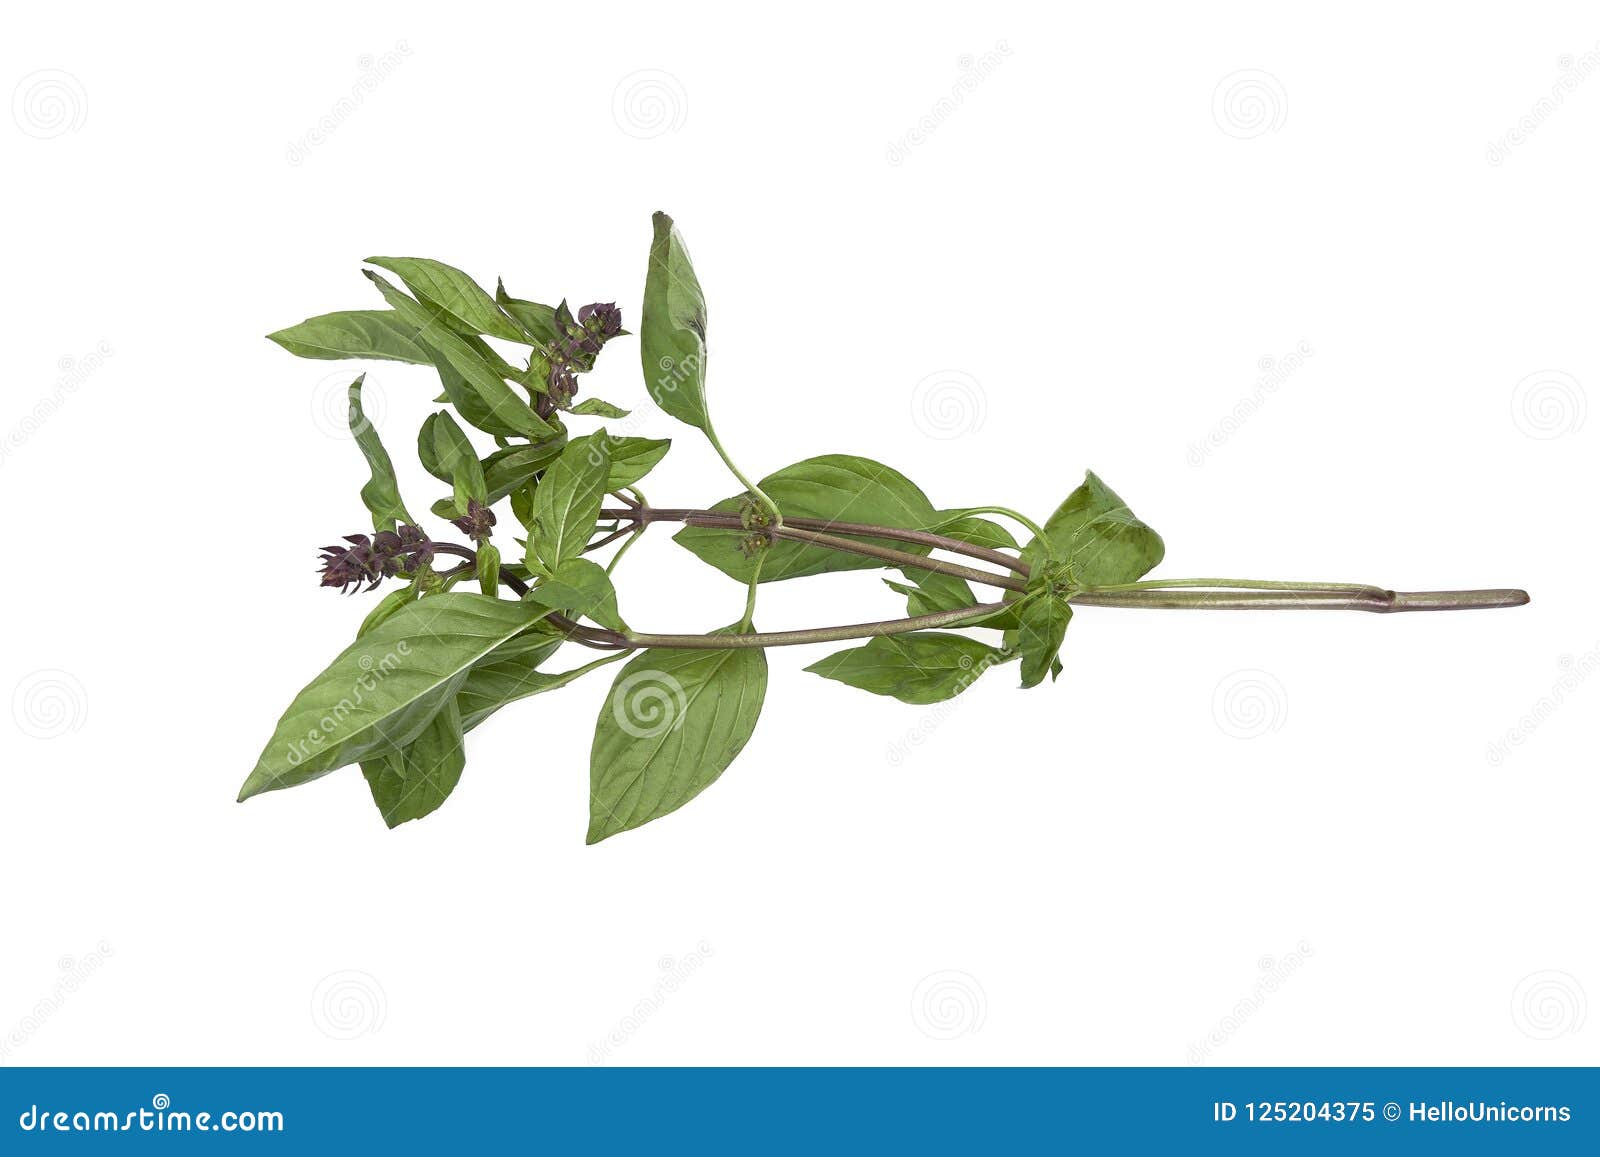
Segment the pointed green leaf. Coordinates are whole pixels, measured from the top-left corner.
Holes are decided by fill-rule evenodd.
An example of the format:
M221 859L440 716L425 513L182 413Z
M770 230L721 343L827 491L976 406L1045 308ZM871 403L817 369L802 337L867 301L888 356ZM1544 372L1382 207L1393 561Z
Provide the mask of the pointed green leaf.
M1043 527L1058 562L1064 562L1073 581L1079 585L1109 585L1136 581L1160 563L1165 551L1161 536L1135 516L1124 501L1092 472L1087 472L1085 480L1056 510ZM1022 557L1031 563L1041 555L1037 542L1030 542Z
M448 483L452 481L452 475L445 470L439 460L435 427L442 415L439 411L426 416L418 430L417 449L419 460L427 472L440 480Z
M800 518L923 529L937 521L937 513L921 489L897 471L870 459L848 455L825 455L800 462L765 477L758 483L790 520ZM835 571L876 568L883 565L872 558L781 540L768 548L759 579L763 583ZM748 583L754 571L754 561L739 550L740 532L687 526L674 536L674 540L714 567L740 582ZM869 538L860 540L919 554L928 554L928 547ZM741 497L722 500L711 508L717 512L739 513Z
M705 431L710 425L705 402L706 302L682 240L666 213L654 214L654 234L649 257L642 313L640 346L644 378L650 395L666 413Z
M473 664L499 645L539 621L547 612L526 604L466 593L439 593L407 605L349 647L294 698L242 788L239 799L310 781L336 768L388 753L414 740L447 700L453 699Z
M677 810L715 781L748 742L758 719L766 691L767 663L761 648L721 650L644 650L619 672L599 716L591 752L591 820L587 840L591 844Z
M465 420L476 428L501 436L511 433L521 436L504 417L467 378L457 371L454 365L442 351L424 343L434 358L434 365L443 386L442 399L452 405ZM497 369L493 371L497 376L515 374L508 366L504 371ZM523 403L507 386L507 390L518 406Z
M641 480L666 455L671 445L670 439L650 439L634 437L616 437L609 440L610 468L607 489L615 491L631 486Z
M564 638L541 625L511 638L477 661L468 672L456 696L464 731L471 730L505 704L535 692L527 686L537 677L537 668L562 645Z
M367 263L387 269L396 274L419 301L438 308L461 330L470 335L486 335L514 342L524 342L525 334L500 308L486 291L461 270L432 259L374 257L366 259Z
M419 592L414 584L408 583L391 591L385 595L363 621L357 632L357 639L364 637L403 608L416 600Z
M1002 651L965 636L943 632L927 631L872 638L866 645L834 653L804 669L869 692L891 696L908 704L925 705L948 699L960 693L993 664L1007 657Z
M569 413L582 416L595 416L611 419L618 419L627 417L630 411L596 398L591 398L570 407Z
M361 490L361 499L372 515L375 531L393 530L397 520L406 524L413 521L404 508L393 466L375 428L364 414L361 401L361 391L365 374L355 379L348 388L349 416L350 429L369 466L371 477Z
M959 609L977 604L979 601L966 581L958 577L907 567L900 572L911 582L906 584L884 579L887 586L908 597L908 615L915 616Z
M1026 598L1015 608L1019 625L1014 633L1015 645L1021 656L1022 687L1037 686L1052 669L1072 615L1071 606L1064 600L1045 590L1032 597Z
M497 282L495 301L500 308L518 322L525 331L540 342L548 344L554 342L558 336L555 320L555 308L535 302L509 297L501 280Z
M624 632L627 628L618 614L616 593L610 578L602 567L585 558L572 558L563 562L526 597L529 602L557 611L566 612L572 618L586 616L603 627Z
M492 505L512 494L533 480L536 475L556 459L567 443L567 436L563 433L557 437L529 445L517 445L497 450L481 460L488 496L486 504ZM454 518L454 499L442 499L433 503L432 510L437 517Z
M359 358L395 361L425 365L431 362L429 354L418 342L416 326L403 322L397 313L385 309L335 312L310 318L294 326L269 334L268 338L296 356L324 360Z
M609 440L603 429L594 434L573 440L545 473L534 496L533 515L536 527L532 542L535 556L553 573L562 563L579 555L591 537L609 482Z
M436 476L453 484L453 518L466 514L469 499L475 499L486 506L489 502L487 484L477 452L465 434L446 410L430 416L423 428L423 433L432 435L431 466L426 455L423 462Z
M928 530L973 545L999 550L1020 548L1014 536L1004 527L994 521L959 510L939 511L940 520Z
M415 327L422 343L430 352L430 360L437 364L448 395L470 422L489 433L543 439L555 436L556 431L510 388L497 371L460 335L452 330L436 307L425 306L402 293L381 276L369 270L363 271L402 319ZM457 402L463 389L477 396L470 405L471 413Z
M537 669L564 641L560 636L530 632L513 640L474 666L457 697L465 731L471 731L508 703L563 687L593 670L628 657L631 652L615 652L574 669L557 672L545 672Z
M491 503L496 502L530 479L538 472L554 462L566 445L565 435L529 445L519 445L497 451L482 461Z
M491 596L497 595L500 583L501 563L500 552L492 542L483 542L477 549L475 571L482 593Z
M436 810L455 788L461 777L465 763L461 720L455 700L447 702L416 738L399 750L382 758L362 761L362 770L384 822L391 829L404 822L421 818Z

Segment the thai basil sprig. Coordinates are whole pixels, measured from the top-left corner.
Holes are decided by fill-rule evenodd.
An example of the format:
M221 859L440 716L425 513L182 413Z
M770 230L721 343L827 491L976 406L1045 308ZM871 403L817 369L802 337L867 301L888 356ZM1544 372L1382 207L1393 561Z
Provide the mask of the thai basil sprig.
M917 705L948 700L991 671L1016 662L1024 688L1062 673L1058 654L1076 607L1437 610L1520 606L1528 596L1518 589L1401 593L1364 585L1217 579L1145 579L1164 555L1162 539L1092 472L1041 524L1003 506L939 507L904 474L866 457L829 453L752 480L739 470L716 434L706 401L706 299L672 220L655 215L639 337L644 380L653 405L702 432L739 484L738 492L703 508L654 507L636 486L670 449L668 440L568 430L571 417L625 418L628 412L597 398L576 402L581 379L609 343L627 333L614 303L550 306L484 289L456 268L423 258L370 258L406 287L365 270L389 308L324 314L269 336L300 357L392 360L433 367L444 391L416 438L422 468L450 489L427 508L471 544L435 540L405 508L390 457L361 407L361 377L349 389L351 430L371 473L360 494L374 526L322 551L322 584L348 591L397 583L367 616L352 643L293 700L245 783L240 799L305 782L358 763L389 826L432 813L460 782L466 734L515 700L558 690L591 671L624 660L597 719L591 753L589 842L641 825L681 807L716 779L751 738L767 692L767 648L843 641L858 642L805 668L834 681ZM628 549L655 523L678 524L677 543L745 588L742 615L711 634L636 631L621 616L613 576ZM887 570L886 588L906 604L902 617L759 632L753 622L761 585L836 571ZM590 662L551 669L552 656L573 648L598 652ZM495 537L510 525L518 552L507 562ZM454 589L471 575L482 593ZM1023 529L1021 541L997 517Z

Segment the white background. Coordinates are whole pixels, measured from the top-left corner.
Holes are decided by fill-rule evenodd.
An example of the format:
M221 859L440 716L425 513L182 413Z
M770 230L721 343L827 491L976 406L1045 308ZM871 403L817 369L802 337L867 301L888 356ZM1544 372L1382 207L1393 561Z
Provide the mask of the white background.
M610 2L586 7L278 4L270 15L73 3L17 9L0 50L5 215L2 497L7 543L0 789L0 1059L5 1063L1600 1063L1600 938L1593 917L1600 621L1596 608L1597 285L1600 20L1581 3L1409 15L1377 4L1293 17L1274 4L1096 10L994 4L704 10ZM1166 537L1163 572L1530 589L1531 607L1465 616L1247 615L1083 610L1070 628L1060 683L1020 694L1008 667L937 716L802 673L822 650L774 652L767 710L745 754L701 799L647 828L585 848L587 750L607 676L511 708L471 737L465 781L436 816L386 832L355 769L237 807L232 798L289 697L348 641L368 602L317 589L315 548L363 525L363 463L339 425L350 365L295 360L261 336L313 313L378 304L357 269L369 253L432 255L533 299L617 300L636 323L653 209L679 219L711 304L710 398L724 440L755 474L822 452L865 453L908 473L941 505L1007 503L1044 517L1092 466ZM742 590L652 532L622 571L623 609L642 630L707 629L735 617ZM867 572L767 588L758 619L767 629L894 615L899 602ZM414 510L437 496L409 449L438 384L424 368L376 364L369 391ZM645 488L658 504L705 504L735 489L695 432L654 417L676 448ZM585 390L629 406L643 400L635 338L609 349Z

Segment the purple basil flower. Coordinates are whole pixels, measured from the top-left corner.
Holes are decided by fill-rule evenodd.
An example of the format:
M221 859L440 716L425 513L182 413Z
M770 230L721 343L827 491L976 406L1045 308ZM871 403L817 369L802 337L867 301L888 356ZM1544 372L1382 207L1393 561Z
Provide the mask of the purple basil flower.
M488 539L496 522L496 517L491 509L475 499L469 499L467 512L463 517L452 519L452 524L476 542L482 542Z
M321 586L337 587L347 592L366 583L368 591L374 588L386 577L396 575L403 569L416 569L432 559L432 544L418 527L402 524L396 532L382 531L370 538L365 534L345 535L346 546L335 545L322 548Z

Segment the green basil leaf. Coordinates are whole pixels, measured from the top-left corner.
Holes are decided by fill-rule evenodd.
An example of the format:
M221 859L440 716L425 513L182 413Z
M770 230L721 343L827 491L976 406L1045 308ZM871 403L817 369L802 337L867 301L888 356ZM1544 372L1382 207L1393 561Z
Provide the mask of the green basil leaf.
M375 428L364 414L361 401L361 391L365 374L357 377L348 388L350 430L369 466L371 476L360 492L362 501L372 515L375 531L393 530L397 520L408 524L413 521L404 508L392 463Z
M988 667L1006 657L1002 651L961 635L930 631L872 638L867 644L832 654L804 669L863 690L892 697L909 704L924 705L952 698L972 684Z
M592 535L609 482L609 440L603 429L594 434L573 440L546 471L535 492L533 512L535 527L532 542L535 555L552 574L563 562L579 556Z
M434 365L444 389L441 398L453 406L468 423L479 429L501 436L510 428L485 397L462 375L442 352L430 345L428 349L434 354ZM495 368L493 373L510 375L516 372L505 366L504 371Z
M825 455L790 465L764 478L757 484L772 498L788 519L803 518L925 529L937 520L937 513L923 492L904 475L874 460L848 455ZM763 583L836 571L879 568L882 564L872 558L781 540L769 546L759 577ZM676 534L673 540L739 582L748 583L754 571L754 561L739 550L740 532L687 526ZM929 548L877 539L860 540L925 555ZM715 504L713 511L738 514L742 499L736 496Z
M497 451L484 459L482 463L491 502L497 502L555 461L567 443L566 436L562 436L529 445L515 446Z
M490 542L484 542L478 546L475 570L482 594L493 596L497 595L500 582L501 562L499 549Z
M1019 549L1019 545L1012 534L1003 526L991 520L959 510L940 511L940 521L928 528L933 532L973 545L995 549Z
M908 615L916 616L959 609L977 604L979 600L965 580L958 577L907 567L900 572L910 581L910 585L884 580L887 586L908 597Z
M383 755L414 740L446 702L454 698L472 665L502 643L538 622L548 612L519 602L454 592L431 595L405 606L343 652L293 699L243 786L239 799L307 782L342 766Z
M671 445L670 439L650 439L634 437L615 437L609 441L610 459L610 472L607 489L613 491L623 489L638 482L666 455Z
M491 505L509 496L513 496L533 480L535 476L557 458L567 443L567 436L563 432L558 437L530 445L517 445L498 450L481 460L488 496L486 504ZM454 499L442 499L433 503L432 510L437 517L455 518Z
M418 433L417 448L419 460L428 473L447 483L452 481L452 475L445 470L439 460L435 427L442 414L438 412L425 416Z
M541 624L506 641L475 663L469 671L456 696L464 731L470 731L507 703L537 692L534 688L547 678L536 669L562 645L564 637L548 630Z
M508 703L561 688L594 670L629 657L632 652L618 651L571 670L546 673L537 669L565 640L559 636L530 632L492 654L473 668L457 697L465 731L471 731Z
M653 217L654 233L649 259L642 311L640 346L644 378L651 397L669 416L706 431L710 424L705 402L706 302L681 237L668 216L658 211Z
M596 398L591 398L570 407L569 412L576 415L585 416L595 416L611 419L618 419L627 417L630 411Z
M417 328L402 321L397 313L384 309L335 312L310 318L294 326L269 334L268 338L296 356L324 360L357 358L395 361L425 365L431 362L430 356L417 340Z
M569 617L588 617L603 627L620 631L628 629L618 614L616 593L610 578L602 567L585 558L572 558L563 562L526 597L529 602L557 611L567 612Z
M1033 596L1024 598L1014 609L1019 626L1014 633L1014 642L1021 656L1022 687L1033 687L1042 682L1047 672L1054 670L1058 672L1057 655L1072 615L1072 609L1066 601L1046 591L1041 591Z
M465 515L470 498L488 505L488 491L483 469L475 448L448 412L441 410L424 423L424 433L431 432L433 466L427 467L438 477L453 484L454 516Z
M514 516L527 533L531 534L534 527L534 495L537 487L531 480L525 484L514 489L509 496L509 502ZM526 541L519 540L526 550Z
M559 336L555 320L556 311L554 307L530 301L509 297L501 280L497 282L495 301L500 308L518 322L529 335L546 344L554 342Z
M385 823L391 830L403 822L422 818L438 808L459 783L465 764L462 723L454 700L446 703L414 740L384 758L362 761L362 771Z
M473 335L487 335L514 342L525 342L525 334L497 305L492 297L463 271L431 259L374 257L365 259L367 263L387 269L396 274L419 301L443 311L464 332Z
M404 321L414 325L424 346L441 356L429 359L437 365L448 396L470 422L489 433L542 439L554 436L556 431L513 391L492 365L442 320L435 307L426 306L405 295L376 273L363 271ZM463 408L457 396L477 395L468 408Z
M474 727L486 719L507 703L558 689L571 683L592 671L627 657L632 652L618 651L574 669L560 672L545 672L525 668L513 674L509 669L510 664L497 665L495 671L500 683L498 694L494 701L472 717L470 726ZM466 702L467 698L464 692L459 701Z
M590 844L654 820L681 807L715 781L747 743L757 722L766 692L767 668L765 653L757 647L715 651L648 649L635 656L619 673L601 709L591 751L591 819L587 839Z
M1106 585L1135 582L1161 562L1165 545L1158 534L1135 516L1126 503L1092 472L1087 472L1084 483L1074 490L1042 527L1058 562L1066 563L1071 580L1080 585ZM1042 555L1037 542L1030 542L1022 557L1031 564Z
M403 608L416 600L419 593L415 585L409 583L391 591L385 595L363 621L357 632L357 639L364 637Z
M526 376L526 371L517 369L508 362L484 339L475 335L460 335L463 342L486 363L497 376L503 379L510 379L523 383Z

